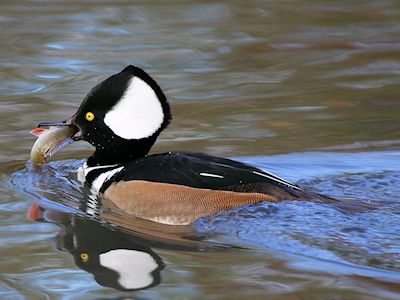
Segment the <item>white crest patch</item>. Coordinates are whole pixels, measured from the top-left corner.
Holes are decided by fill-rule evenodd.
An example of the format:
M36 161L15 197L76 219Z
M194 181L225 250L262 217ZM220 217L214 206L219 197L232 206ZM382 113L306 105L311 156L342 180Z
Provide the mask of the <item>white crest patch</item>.
M116 249L99 255L99 260L101 265L112 270L116 271L119 275L118 283L123 287L127 289L135 289L144 288L152 284L154 279L151 273L152 272L157 269L158 265L154 258L149 254L145 252L125 249Z
M133 77L128 84L128 86L125 92L117 104L105 115L104 122L115 134L125 139L140 139L148 137L154 134L160 127L164 120L164 116L162 106L154 90L144 81L137 77Z

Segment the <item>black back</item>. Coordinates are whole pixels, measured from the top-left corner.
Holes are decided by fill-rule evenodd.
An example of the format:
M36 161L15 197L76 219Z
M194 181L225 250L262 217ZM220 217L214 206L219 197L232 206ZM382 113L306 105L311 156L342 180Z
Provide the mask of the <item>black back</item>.
M220 190L228 190L242 192L257 192L271 194L282 192L295 196L302 189L272 174L263 171L257 168L232 160L208 155L200 153L180 152L170 152L168 153L152 155L142 158L134 160L126 164L123 170L111 178L109 182L103 185L101 192L105 190L110 186L112 182L136 180L141 180L182 185L196 188Z

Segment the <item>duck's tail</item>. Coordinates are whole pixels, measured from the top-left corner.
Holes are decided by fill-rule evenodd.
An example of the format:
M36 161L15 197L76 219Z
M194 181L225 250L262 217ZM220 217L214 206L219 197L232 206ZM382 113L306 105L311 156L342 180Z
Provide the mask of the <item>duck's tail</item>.
M342 212L346 214L350 214L361 213L373 210L377 208L383 204L381 203L373 202L351 198L335 198L317 193L309 190L301 189L303 190L295 190L287 191L297 198L292 200L298 200L311 201L311 202L327 204L333 206L338 209Z

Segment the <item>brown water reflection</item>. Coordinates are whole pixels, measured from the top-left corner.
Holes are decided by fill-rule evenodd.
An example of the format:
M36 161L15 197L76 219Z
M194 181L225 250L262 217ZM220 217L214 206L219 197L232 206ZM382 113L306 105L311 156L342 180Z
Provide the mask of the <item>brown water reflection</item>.
M316 150L333 151L399 150L400 118L400 5L398 1L244 1L214 2L184 1L117 1L0 1L0 95L0 151L1 177L7 179L11 171L28 158L33 139L28 133L40 120L59 119L74 112L88 90L97 82L131 64L141 66L154 76L165 91L173 106L174 118L172 125L161 137L153 152L173 150L195 150L223 156L252 156ZM277 299L317 299L333 297L372 299L377 297L396 298L400 292L396 285L377 280L302 271L295 272L273 253L260 252L204 254L191 254L162 250L158 255L169 258L165 284L139 295L148 298L156 298L161 295L171 298L201 298L222 295L233 298L258 297ZM0 255L5 262L1 264L0 296L13 299L51 297L113 298L119 295L113 290L95 286L91 277L76 269L70 258L55 250L49 240L54 234L55 227L48 224L32 223L24 218L30 199L25 199L3 182L0 187ZM57 158L85 158L91 147L78 143ZM306 173L296 173L295 179L301 179ZM386 183L389 194L394 183Z

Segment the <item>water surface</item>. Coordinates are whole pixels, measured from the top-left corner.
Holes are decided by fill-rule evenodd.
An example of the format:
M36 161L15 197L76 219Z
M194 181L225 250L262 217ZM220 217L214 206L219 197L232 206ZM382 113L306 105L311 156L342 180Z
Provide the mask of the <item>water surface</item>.
M364 299L398 299L400 278L400 151L400 87L400 7L397 1L320 1L256 1L202 2L60 1L0 2L0 65L0 136L2 143L0 151L0 254L1 258L0 297L6 299L80 298L89 299L112 299L123 297L189 299L220 298L240 299L250 297L269 299L325 299L334 297ZM200 220L188 228L163 228L113 213L101 216L82 213L88 199L86 190L77 183L75 170L91 152L90 146L78 142L55 157L55 161L40 169L26 164L34 138L27 133L40 121L63 118L73 113L91 87L129 64L135 64L147 70L163 88L173 107L174 121L153 148L152 153L174 150L199 151L237 159L273 172L287 179L325 194L373 204L377 209L357 214L346 214L326 205L297 201L246 207ZM147 267L131 264L138 278L122 276L98 265L101 254L113 251L112 247L127 250L148 262Z

